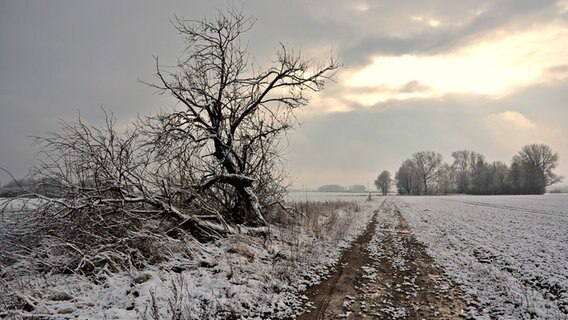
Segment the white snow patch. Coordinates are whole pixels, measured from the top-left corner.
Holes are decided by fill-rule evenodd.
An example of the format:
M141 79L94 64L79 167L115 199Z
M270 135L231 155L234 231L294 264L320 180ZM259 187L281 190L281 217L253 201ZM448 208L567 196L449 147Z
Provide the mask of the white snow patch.
M551 319L568 319L568 195L546 195L542 196L460 196L438 197L399 197L401 210L417 239L426 245L428 253L466 293L470 315L478 319L524 319L528 318Z

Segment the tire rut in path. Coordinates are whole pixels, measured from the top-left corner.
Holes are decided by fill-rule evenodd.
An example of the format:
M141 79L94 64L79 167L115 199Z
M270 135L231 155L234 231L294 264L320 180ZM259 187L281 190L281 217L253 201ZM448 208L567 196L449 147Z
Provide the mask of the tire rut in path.
M380 208L375 213L363 234L358 237L351 249L343 254L338 263L335 270L331 273L329 277L319 284L308 288L305 294L313 305L313 309L308 311L296 318L299 320L314 320L333 319L336 315L338 310L342 310L344 299L347 296L352 296L356 294L355 285L360 268L371 261L370 257L365 251L365 245L369 243L373 236L377 223L377 215ZM385 205L384 199L381 208Z
M315 308L297 317L301 320L318 319L462 319L466 304L459 289L449 281L443 272L425 252L425 247L415 239L392 198L387 198L376 212L366 230L357 240L353 247L342 256L334 273L322 283L309 288L306 293Z

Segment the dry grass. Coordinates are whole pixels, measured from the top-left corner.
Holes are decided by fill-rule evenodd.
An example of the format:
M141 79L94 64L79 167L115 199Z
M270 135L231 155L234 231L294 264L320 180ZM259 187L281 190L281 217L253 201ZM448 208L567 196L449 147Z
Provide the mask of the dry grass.
M291 202L291 209L286 210L280 207L269 210L266 216L267 221L281 229L291 231L291 234L297 236L301 233L300 229L318 238L330 237L333 241L338 241L343 238L347 229L352 219L351 215L361 211L359 204L351 201L344 201L337 200L333 201Z
M272 211L267 216L267 221L277 227L279 232L275 237L279 237L277 240L280 246L284 245L288 250L275 253L276 257L273 267L273 275L284 281L294 281L301 269L311 265L317 265L333 247L337 247L338 243L345 238L346 234L350 228L355 214L361 211L361 207L355 202L337 200L333 201L291 202L292 210L285 211L283 209Z
M150 227L161 228L150 220L133 223L126 217L116 216L109 220L117 223L113 225L86 223L93 222L80 214L72 219L59 219L50 225L53 231L37 234L30 232L37 225L6 219L2 225L7 228L9 222L24 228L22 234L42 235L26 244L35 244L21 251L11 249L0 253L0 261L14 271L16 267L20 268L17 274L0 279L0 287L8 288L8 280L12 283L10 289L20 275L68 273L87 277L97 284L104 285L106 274L143 270L150 265L177 264L168 260L170 256L183 260L180 265L189 261L195 262L215 244L190 243L182 238L160 237L146 230ZM228 266L228 271L222 275L229 282L247 278L252 272L261 272L269 278L280 279L275 286L266 287L266 291L276 293L304 282L305 270L318 267L345 237L355 216L361 209L357 203L344 201L326 201L303 203L288 203L291 208L275 207L268 208L266 218L271 226L271 233L255 237L247 234L238 234L222 241L227 249L219 260L203 261L209 263L213 262ZM166 298L154 292L136 309L142 319L237 319L237 312L224 296L215 301L216 293L206 300L193 296L186 279L181 276L167 282L169 290ZM23 300L0 288L0 309L11 310L5 313L0 312L0 318L18 314L19 310L39 310L41 301ZM23 240L14 233L17 228L10 228L12 237L0 237L0 248L14 248L16 239ZM32 284L16 291L27 293L21 297L29 297L37 289ZM111 241L113 237L101 238L109 233L118 238L126 228L129 235L120 241ZM211 268L211 272L216 272L224 268ZM27 262L15 266L14 261ZM199 268L209 268L200 262ZM56 231L59 236L55 237L52 232ZM117 222L131 222L125 225ZM36 215L32 221L38 222ZM196 309L203 313L195 314ZM31 260L32 253L37 253Z

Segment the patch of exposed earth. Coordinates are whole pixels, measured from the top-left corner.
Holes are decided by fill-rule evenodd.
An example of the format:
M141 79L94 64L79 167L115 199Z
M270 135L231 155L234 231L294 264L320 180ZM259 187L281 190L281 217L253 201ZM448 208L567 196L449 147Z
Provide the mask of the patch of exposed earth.
M466 305L461 292L446 276L441 268L437 267L432 258L426 254L425 247L415 239L397 207L394 198L386 198L381 204L371 222L352 248L344 254L334 272L323 283L309 288L306 294L309 299L310 310L299 316L299 319L463 319Z

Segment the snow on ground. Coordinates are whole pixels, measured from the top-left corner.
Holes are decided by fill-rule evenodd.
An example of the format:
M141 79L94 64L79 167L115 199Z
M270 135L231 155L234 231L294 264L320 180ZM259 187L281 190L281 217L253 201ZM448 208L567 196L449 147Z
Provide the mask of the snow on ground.
M373 214L376 203L365 203L362 196L357 201L361 209L357 212L338 211L334 216L322 217L323 231L318 233L301 224L292 228L272 228L272 235L264 240L242 235L235 235L209 244L191 243L185 244L192 249L191 257L173 254L173 258L142 270L114 273L107 269L99 270L95 281L79 275L21 275L18 269L28 269L32 261L25 261L0 269L0 317L11 316L16 318L34 316L86 319L171 319L175 318L194 319L264 319L290 317L299 313L305 298L297 294L309 285L320 282L333 268L342 253L364 230ZM0 228L12 227L10 213L4 212L0 221ZM3 306L9 306L14 301L20 301L21 310L6 310ZM333 222L334 233L324 228Z
M427 245L429 253L448 274L464 291L470 307L469 313L476 319L568 319L568 195L546 195L542 196L459 196L437 197L397 197L399 208L419 241Z

